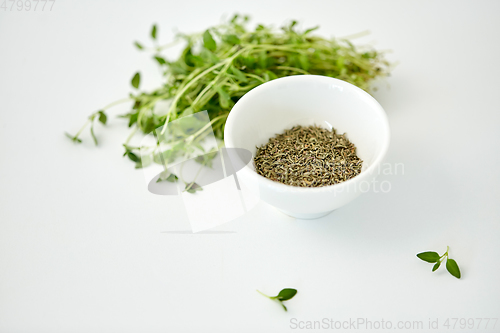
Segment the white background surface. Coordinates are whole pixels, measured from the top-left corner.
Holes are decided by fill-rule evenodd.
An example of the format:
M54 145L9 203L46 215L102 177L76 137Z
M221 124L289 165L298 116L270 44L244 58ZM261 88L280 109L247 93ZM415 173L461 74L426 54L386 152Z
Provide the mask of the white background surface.
M500 162L499 105L500 1L377 1L251 1L239 4L234 1L95 1L89 2L56 0L52 12L0 12L0 332L289 332L292 317L302 321L365 318L372 321L423 321L427 332L428 319L439 319L440 331L446 318L500 318L500 198L498 166ZM388 112L393 136L387 162L404 164L404 175L381 176L393 184L390 193L368 193L330 215L315 221L294 220L261 203L245 216L215 230L225 233L188 234L189 226L180 199L152 195L147 191L142 174L123 158L121 144L128 134L124 121L110 117L109 129L96 128L101 144L97 149L86 132L84 144L76 146L62 135L64 131L75 132L90 113L129 93L129 81L135 70L142 70L144 87L153 89L161 79L149 55L135 51L133 40L147 41L152 22L159 23L159 40L169 42L174 27L189 32L202 30L235 12L252 14L255 22L279 24L293 17L307 27L321 24L320 34L342 36L369 29L372 33L358 42L373 43L379 49L393 49L390 59L400 62L385 86L374 95ZM447 244L462 270L463 278L458 281L443 269L431 274L431 265L416 259L415 254L426 250L445 251ZM288 303L289 313L257 293L255 288L272 295L285 287L297 288L299 294ZM494 330L474 330L480 332L500 332L500 322ZM128 111L118 107L111 115Z

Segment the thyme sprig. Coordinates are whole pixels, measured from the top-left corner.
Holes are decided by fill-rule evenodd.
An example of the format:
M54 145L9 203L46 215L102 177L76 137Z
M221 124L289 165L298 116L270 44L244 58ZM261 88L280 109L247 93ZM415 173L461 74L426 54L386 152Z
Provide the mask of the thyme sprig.
M455 277L459 279L461 278L461 273L457 263L454 259L450 259L448 254L449 250L449 247L447 247L447 251L441 256L436 252L430 251L417 254L417 257L422 260L430 263L434 263L432 270L433 272L437 270L440 266L442 262L446 259L446 267L449 273Z
M318 27L300 30L295 20L277 30L270 26L258 25L253 29L247 29L248 16L235 15L231 20L196 34L178 34L174 43L159 45L159 28L154 24L150 33L152 47L144 43L134 42L138 50L152 53L152 58L158 65L165 79L164 83L155 90L148 92L140 90L141 76L139 72L135 73L131 80L133 91L128 98L115 102L92 114L82 128L74 135L66 134L70 139L77 143L81 142L81 133L89 124L92 138L98 143L93 126L96 116L104 124L101 117L107 117L105 111L118 103L132 102L131 110L120 117L127 119L131 132L124 144L125 154L139 167L143 167L147 164L136 159L141 148L130 144L137 133L150 134L153 130L174 120L206 109L216 138L223 140L224 127L226 119L232 107L245 93L263 83L283 76L315 74L338 78L351 83L367 91L373 80L388 75L389 65L382 53L367 47L356 47L349 40L332 38L328 39L312 34ZM172 45L183 41L184 47L179 57L170 61L162 52ZM155 107L159 101L166 101L170 103L166 112L156 112ZM158 163L153 146L150 161ZM168 152L155 152L175 156L179 151ZM202 133L190 136L193 140Z
M283 302L291 299L297 294L297 290L295 289L290 288L286 288L281 290L277 296L269 296L257 290L257 292L266 297L277 302L282 306L285 311L288 311L286 306L283 303Z

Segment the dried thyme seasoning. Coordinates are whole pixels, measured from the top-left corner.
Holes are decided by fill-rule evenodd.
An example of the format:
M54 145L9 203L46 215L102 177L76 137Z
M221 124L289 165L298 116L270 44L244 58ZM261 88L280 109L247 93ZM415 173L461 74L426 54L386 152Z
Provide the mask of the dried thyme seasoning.
M254 161L255 168L257 173L269 179L288 185L303 187L319 187L337 184L352 178L361 173L362 161L356 154L356 146L347 139L346 134L337 134L335 129L329 130L315 125L306 127L296 126L270 139L268 143L258 148Z

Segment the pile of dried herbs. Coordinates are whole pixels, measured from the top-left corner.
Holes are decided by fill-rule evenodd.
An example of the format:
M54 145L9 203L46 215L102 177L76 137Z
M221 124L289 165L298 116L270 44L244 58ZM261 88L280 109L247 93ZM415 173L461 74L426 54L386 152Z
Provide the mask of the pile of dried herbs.
M270 139L268 143L258 148L254 161L255 168L257 173L269 179L288 185L302 187L318 187L332 185L345 181L361 173L362 161L356 154L356 147L347 138L345 134L340 135L336 133L335 129L330 130L315 126L304 127L296 126Z
M299 31L296 20L278 30L269 26L259 25L254 29L246 28L248 17L236 15L228 22L208 29L201 33L188 35L178 33L177 40L186 44L178 59L169 61L162 53L170 44L161 47L158 41L158 29L155 24L151 31L152 47L146 47L143 43L134 42L137 48L144 51L152 51L152 57L158 64L166 81L154 91L140 91L141 74L136 72L131 81L134 91L128 98L115 102L92 114L82 128L74 135L66 134L75 142L81 142L80 134L90 124L90 133L97 145L97 140L94 134L95 119L106 125L106 110L119 103L131 102L131 111L121 116L127 119L131 132L124 144L125 154L138 168L159 159L154 156L156 150L151 150L152 155L145 164L138 156L139 147L131 144L131 139L139 132L150 134L152 130L178 118L204 110L208 111L212 127L217 138L223 139L225 121L231 109L240 97L258 85L277 78L292 75L316 74L342 79L367 91L373 80L388 74L388 64L381 53L369 48L357 48L350 41L341 39L327 39L312 34L318 27ZM157 103L165 100L170 103L167 112L159 113L154 111Z

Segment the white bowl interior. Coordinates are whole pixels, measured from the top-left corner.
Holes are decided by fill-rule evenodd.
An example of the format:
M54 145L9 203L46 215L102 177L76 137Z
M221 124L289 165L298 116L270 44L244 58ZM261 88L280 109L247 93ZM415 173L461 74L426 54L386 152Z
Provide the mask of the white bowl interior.
M324 77L312 76L295 76L278 79L267 83L254 89L241 98L232 110L226 126L226 146L234 148L243 148L249 150L255 156L257 146L267 143L270 138L296 125L311 125L315 124L327 128L335 128L339 134L346 133L349 140L355 144L358 156L363 160L362 172L366 170L387 148L389 140L389 129L385 112L373 97L355 86L340 80ZM253 163L249 163L249 167L253 168Z

